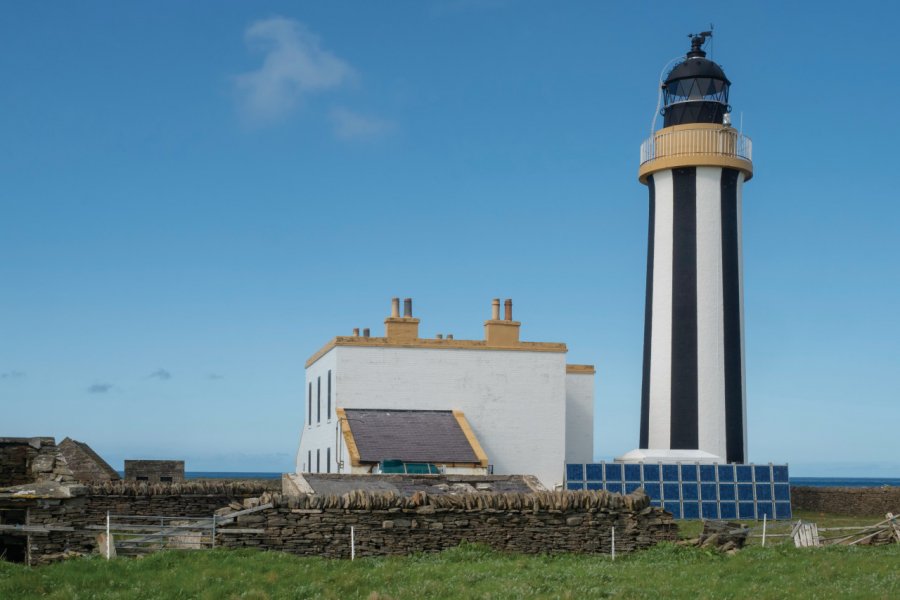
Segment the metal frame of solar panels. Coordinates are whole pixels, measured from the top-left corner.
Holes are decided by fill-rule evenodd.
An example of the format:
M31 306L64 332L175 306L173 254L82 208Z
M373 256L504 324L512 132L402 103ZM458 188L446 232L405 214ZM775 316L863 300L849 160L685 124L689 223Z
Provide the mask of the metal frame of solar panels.
M601 462L588 464L567 464L565 488L569 490L604 490L621 493L629 493L640 487L644 488L654 506L661 506L677 519L757 519L782 520L791 519L790 489L787 465L648 463L613 463Z

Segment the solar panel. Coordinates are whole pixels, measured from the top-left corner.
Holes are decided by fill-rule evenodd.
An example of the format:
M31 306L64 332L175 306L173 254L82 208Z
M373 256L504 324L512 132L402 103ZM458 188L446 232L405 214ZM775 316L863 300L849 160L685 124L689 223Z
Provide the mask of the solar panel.
M791 512L787 465L651 463L600 463L566 464L566 490L605 490L616 493L630 493L642 487L654 506L662 506L678 519L763 519L791 519Z

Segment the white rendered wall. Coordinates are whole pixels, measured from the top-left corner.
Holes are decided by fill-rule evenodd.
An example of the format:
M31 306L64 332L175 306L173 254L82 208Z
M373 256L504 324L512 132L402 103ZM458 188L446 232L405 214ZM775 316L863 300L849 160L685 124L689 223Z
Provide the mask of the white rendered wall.
M338 346L313 365L310 371L323 369L320 364L336 355L336 406L347 408L448 410L462 410L497 474L534 474L548 487L562 482L565 457L566 415L566 371L565 353L484 350L372 347Z
M338 450L335 446L339 424L336 417L338 382L335 353L333 351L326 354L306 370L306 380L304 388L304 419L299 448L296 459L296 472L316 472L316 454L318 449L321 458L319 472L328 472L326 461L329 448L331 452L330 473L337 473ZM329 369L332 371L332 398L331 417L328 419L327 400L327 382ZM320 376L322 384L321 401L321 419L317 419L317 381ZM312 385L312 422L310 425L308 410L309 405L307 396L310 382ZM307 465L309 451L312 455L312 464ZM338 435L337 439L339 444L343 445L342 435Z
M566 463L588 463L593 462L593 436L594 426L593 417L594 395L594 374L582 373L567 373L565 380L566 391Z

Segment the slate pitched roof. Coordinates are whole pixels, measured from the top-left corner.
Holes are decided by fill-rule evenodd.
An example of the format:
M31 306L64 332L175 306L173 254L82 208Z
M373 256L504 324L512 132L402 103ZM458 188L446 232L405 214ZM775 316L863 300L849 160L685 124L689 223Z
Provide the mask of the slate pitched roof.
M534 476L526 475L419 475L401 474L379 475L323 474L304 473L285 475L290 481L303 483L295 490L286 487L285 493L312 493L320 495L342 495L355 490L362 490L372 492L391 492L403 496L411 496L417 492L424 492L430 495L458 494L482 492L509 493L531 493L537 491L547 491Z
M349 409L345 410L348 425L359 453L359 462L374 463L396 458L405 462L443 463L480 463L479 458L453 412L449 410L407 410Z
M120 479L118 472L114 469L87 444L67 437L59 444L59 449L65 458L76 479L80 481L91 481L108 480L115 481Z

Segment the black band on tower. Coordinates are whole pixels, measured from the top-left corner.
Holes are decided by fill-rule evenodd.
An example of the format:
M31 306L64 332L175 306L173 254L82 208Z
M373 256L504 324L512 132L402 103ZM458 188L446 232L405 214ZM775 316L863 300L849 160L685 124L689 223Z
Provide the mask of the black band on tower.
M698 328L697 305L697 247L696 214L696 167L673 169L673 258L671 400L671 449L698 449Z
M655 203L655 186L652 174L647 180L649 191L649 232L648 236L647 275L645 309L645 323L643 357L643 370L641 404L640 437L639 448L646 450L649 446L649 405L650 383L650 367L652 328L652 311L653 291L654 257L655 217L656 208Z
M740 293L740 255L738 231L737 183L739 172L733 169L723 168L721 180L722 256L723 279L724 353L726 444L727 455L726 460L731 463L744 463L744 428L742 374L742 355Z

